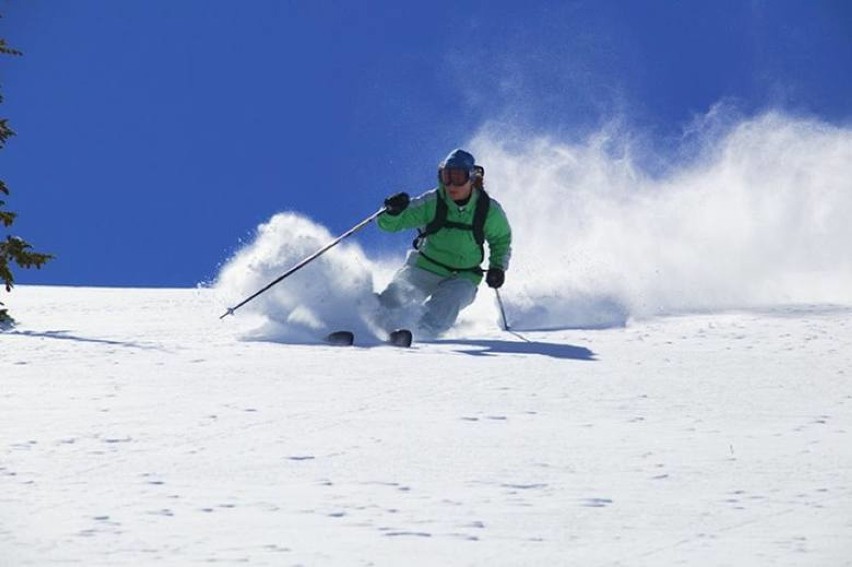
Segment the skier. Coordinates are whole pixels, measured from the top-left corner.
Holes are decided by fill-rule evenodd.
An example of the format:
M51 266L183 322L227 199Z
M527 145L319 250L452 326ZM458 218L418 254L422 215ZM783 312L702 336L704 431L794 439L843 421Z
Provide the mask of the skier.
M405 263L384 291L378 296L381 307L380 324L390 331L398 326L407 324L406 318L412 307L423 306L416 328L418 334L434 338L453 326L461 310L473 303L484 274L487 285L496 289L503 285L511 253L511 229L501 205L484 191L484 168L475 164L474 156L462 149L455 149L440 164L438 170L438 187L412 200L406 192L394 194L384 201L385 212L378 216L378 226L389 233L417 227L419 234ZM488 243L488 268L485 272L481 266L485 259L484 242Z

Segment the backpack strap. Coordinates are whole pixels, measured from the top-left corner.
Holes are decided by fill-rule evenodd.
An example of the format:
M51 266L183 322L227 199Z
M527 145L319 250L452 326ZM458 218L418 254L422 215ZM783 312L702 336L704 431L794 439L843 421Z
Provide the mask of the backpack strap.
M428 236L437 232L445 225L448 214L448 207L442 196L438 193L436 196L436 208L435 215L431 221L422 229L418 229L418 235L412 243L414 248L418 250L422 243Z
M413 242L414 248L418 250L423 241L430 235L445 227L467 230L472 230L474 238L480 249L481 254L484 261L484 244L485 240L484 227L490 205L491 198L484 189L480 188L472 225L465 224L447 220L448 212L448 206L442 197L438 194L435 216L422 230L418 229L418 235ZM427 258L434 263L446 267L431 259Z
M485 272L480 265L464 268L460 268L448 265L440 262L430 257L421 251L419 255L426 259L426 260L451 272L457 273L464 272L472 272L481 275L483 275Z
M485 241L484 227L489 209L491 199L487 192L483 189L479 189L479 196L474 214L473 223L473 229L474 237L478 245L482 248Z

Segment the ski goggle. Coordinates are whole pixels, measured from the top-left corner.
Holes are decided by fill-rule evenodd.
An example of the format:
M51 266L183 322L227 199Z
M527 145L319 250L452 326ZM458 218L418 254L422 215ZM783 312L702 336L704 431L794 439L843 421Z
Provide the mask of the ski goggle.
M470 173L468 170L461 168L450 167L448 168L443 168L439 169L439 180L446 186L462 186L470 180Z

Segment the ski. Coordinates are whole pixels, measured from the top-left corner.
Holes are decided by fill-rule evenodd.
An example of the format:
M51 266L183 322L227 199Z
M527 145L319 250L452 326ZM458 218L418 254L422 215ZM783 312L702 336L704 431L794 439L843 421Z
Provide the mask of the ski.
M387 341L390 345L407 348L411 346L413 337L411 331L407 329L398 329L391 332Z
M353 332L345 330L339 330L328 334L325 338L326 343L333 346L353 346L355 341L355 336ZM412 334L410 330L404 329L400 329L390 332L386 344L393 346L406 348L411 346L412 342Z
M354 333L350 331L341 330L330 333L326 336L325 341L332 346L352 346L354 343Z

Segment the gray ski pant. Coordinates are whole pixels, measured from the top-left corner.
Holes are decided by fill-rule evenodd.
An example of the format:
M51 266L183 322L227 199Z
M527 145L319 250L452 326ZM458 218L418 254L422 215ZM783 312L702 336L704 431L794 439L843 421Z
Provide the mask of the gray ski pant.
M456 321L461 310L473 303L477 292L477 286L468 279L458 276L443 277L413 265L414 254L405 265L397 272L388 286L377 298L385 311L382 318L388 331L395 326L404 327L411 315L411 307L416 308L414 325L419 333L429 336L436 336L450 329Z

